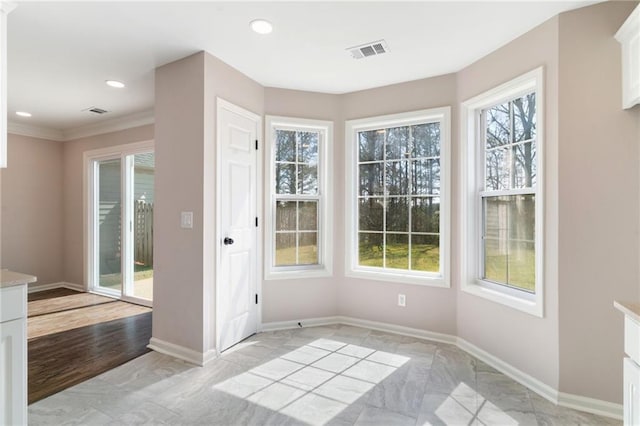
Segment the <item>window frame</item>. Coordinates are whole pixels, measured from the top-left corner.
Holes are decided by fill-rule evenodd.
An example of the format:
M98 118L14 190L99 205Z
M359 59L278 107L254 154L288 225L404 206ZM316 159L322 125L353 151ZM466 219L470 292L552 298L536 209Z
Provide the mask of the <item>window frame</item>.
M450 288L450 238L451 216L450 202L451 196L450 189L451 115L451 108L447 106L403 113L378 116L345 121L345 205L346 209L345 226L345 275L349 277L391 282L446 288ZM440 222L439 226L440 242L440 273L361 266L358 263L358 152L357 133L363 131L420 124L440 122Z
M544 317L544 197L545 190L544 161L545 152L544 139L545 134L544 109L544 68L539 67L472 98L461 104L461 151L460 176L462 184L460 218L460 223L462 227L460 249L462 264L462 274L461 291L505 305L540 318ZM536 182L535 189L500 191L511 192L515 195L523 192L535 194L535 293L531 293L482 279L484 254L482 242L483 216L482 196L485 180L485 158L483 117L482 111L503 102L509 101L531 92L536 92Z
M332 257L333 248L332 189L332 177L329 171L329 164L332 158L333 122L329 121L267 115L265 122L265 146L267 170L267 179L265 179L265 204L264 208L265 242L264 280L271 280L328 277L333 276ZM316 131L320 133L318 145L318 196L290 194L299 201L312 200L318 199L318 226L317 233L318 255L318 264L282 266L275 266L276 220L276 207L277 195L275 190L276 174L276 153L275 132L280 129L298 131Z

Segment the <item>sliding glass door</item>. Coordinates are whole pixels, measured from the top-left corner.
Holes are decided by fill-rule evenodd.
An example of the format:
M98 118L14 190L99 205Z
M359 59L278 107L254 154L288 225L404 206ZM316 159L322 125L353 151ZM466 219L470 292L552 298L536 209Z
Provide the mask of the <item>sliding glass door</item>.
M120 296L123 282L122 263L122 198L121 158L95 161L95 171L98 183L98 190L96 200L95 219L97 227L97 262L96 267L97 277L95 289L114 296Z
M91 152L87 153L89 191L88 220L88 286L90 291L139 303L150 305L153 298L153 238L154 182L155 160L152 146L147 143Z

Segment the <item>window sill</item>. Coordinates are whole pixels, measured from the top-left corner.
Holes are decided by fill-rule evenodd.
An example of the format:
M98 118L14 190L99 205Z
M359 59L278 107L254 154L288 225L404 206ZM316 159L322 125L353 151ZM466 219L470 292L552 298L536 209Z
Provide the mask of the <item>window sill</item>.
M441 276L435 276L431 277L427 276L422 276L410 274L404 274L400 272L396 273L388 271L357 269L346 270L345 276L355 278L397 283L443 288L450 288L449 282Z
M536 317L543 318L544 316L543 312L542 295L538 294L532 296L530 299L509 294L484 286L479 279L477 282L462 284L462 291L509 307L518 310Z
M283 271L272 270L265 272L265 280L268 281L311 278L321 278L332 277L333 275L332 271L325 267L320 267L314 268L295 269Z

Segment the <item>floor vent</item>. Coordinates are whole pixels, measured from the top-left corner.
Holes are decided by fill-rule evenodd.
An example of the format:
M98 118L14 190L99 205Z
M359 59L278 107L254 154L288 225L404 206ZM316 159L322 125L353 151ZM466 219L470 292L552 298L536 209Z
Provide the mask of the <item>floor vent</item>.
M373 42L368 43L358 46L352 47L347 49L351 54L354 59L361 59L367 57L376 56L388 52L388 48L387 44L385 40L381 40Z

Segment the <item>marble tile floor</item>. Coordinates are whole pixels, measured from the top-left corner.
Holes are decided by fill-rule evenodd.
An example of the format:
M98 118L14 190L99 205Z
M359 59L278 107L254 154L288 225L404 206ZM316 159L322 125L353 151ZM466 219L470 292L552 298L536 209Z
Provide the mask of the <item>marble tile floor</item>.
M204 367L196 367L159 353L151 352L110 371L29 406L29 424L34 425L135 425L139 424L162 425L383 425L620 425L618 421L556 406L455 346L344 325L336 325L261 333L247 339Z

